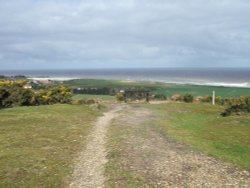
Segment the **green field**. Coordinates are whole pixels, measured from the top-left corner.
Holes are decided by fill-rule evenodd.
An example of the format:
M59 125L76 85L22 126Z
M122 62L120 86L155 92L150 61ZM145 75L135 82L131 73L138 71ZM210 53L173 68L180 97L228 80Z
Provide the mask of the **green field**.
M239 88L225 87L209 86L205 86L185 85L172 85L167 88L168 89L163 88L153 92L153 93L158 94L163 94L169 96L170 96L177 93L184 95L187 93L190 93L194 95L195 96L205 96L212 95L212 91L215 91L217 96L228 97L235 97L246 96L250 96L250 88Z
M74 86L72 87L91 88L105 88L103 87L110 88L130 88L134 87L145 88L149 88L153 90L159 89L162 88L166 88L169 84L162 83L156 82L137 81L129 81L113 80L109 80L91 79L75 79L77 80L72 80L64 82L67 85Z
M162 117L153 124L157 127L174 138L190 145L198 149L223 160L231 162L244 168L250 170L250 114L239 116L221 117L220 114L223 110L223 108L219 106L214 106L207 104L198 104L176 103L168 103L170 104L152 105L147 105L148 109L152 109Z
M115 97L114 96L106 95L99 95L83 94L77 94L73 96L73 100L79 100L83 99L85 100L92 99L106 101L111 101L115 100Z
M89 79L80 79L76 80L71 80L64 83L73 87L90 88L105 88L103 87L110 88L147 88L151 90L153 94L163 94L167 96L170 96L174 94L178 93L183 95L189 93L193 94L195 96L205 96L212 95L212 91L215 91L217 96L226 97L231 97L250 96L250 88L242 88L230 87L208 86L189 85L185 85L169 84L156 82L130 81L107 80Z
M99 112L86 106L66 105L47 105L49 106L27 107L19 107L0 110L0 167L0 187L9 188L7 187L15 188L26 187L24 188L46 187L67 187L67 179L71 171L73 160L82 145L91 128L91 124L100 114Z

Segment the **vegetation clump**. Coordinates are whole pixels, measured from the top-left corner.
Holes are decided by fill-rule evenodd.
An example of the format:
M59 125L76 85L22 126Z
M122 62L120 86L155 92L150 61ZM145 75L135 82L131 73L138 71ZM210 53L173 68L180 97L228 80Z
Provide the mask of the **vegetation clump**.
M171 100L176 101L183 101L183 96L179 94L175 94L171 96Z
M26 81L15 81L9 82L1 81L0 84L0 108L3 108L19 106L26 106L43 105L47 105L59 103L63 104L64 103L70 103L71 101L72 95L71 88L64 86L64 85L53 87L52 86L41 90L35 91L32 89L28 89L24 87L26 83Z
M123 93L117 93L116 96L116 100L119 102L121 102L125 100L125 97Z
M191 94L186 94L186 96L185 94L183 98L184 102L191 103L193 102L194 98L195 97Z
M242 113L249 113L250 111L250 96L246 97L241 97L238 99L232 99L228 101L229 107L225 109L225 111L220 114L225 117L234 114L240 115Z
M157 94L153 97L156 99L161 100L167 100L167 96L163 94Z

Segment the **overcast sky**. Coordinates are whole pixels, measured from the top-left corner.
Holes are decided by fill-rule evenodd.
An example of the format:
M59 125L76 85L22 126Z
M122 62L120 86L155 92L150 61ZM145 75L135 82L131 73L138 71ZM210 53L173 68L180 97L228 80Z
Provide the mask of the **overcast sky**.
M250 0L116 0L8 0L0 0L0 69L73 68L152 67L250 67Z

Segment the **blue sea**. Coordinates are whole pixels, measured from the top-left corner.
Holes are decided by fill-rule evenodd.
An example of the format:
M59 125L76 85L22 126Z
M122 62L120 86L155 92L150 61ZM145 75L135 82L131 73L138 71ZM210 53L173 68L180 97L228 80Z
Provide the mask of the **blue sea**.
M168 83L186 84L199 85L222 86L229 87L241 87L250 88L250 68L140 68L142 69L136 68L131 69L126 68L122 69L81 69L46 70L0 70L0 75L6 75L10 76L17 75L24 75L32 79L40 79L63 80L76 79L80 78L103 79L126 80L131 81L135 80L146 81L156 81Z

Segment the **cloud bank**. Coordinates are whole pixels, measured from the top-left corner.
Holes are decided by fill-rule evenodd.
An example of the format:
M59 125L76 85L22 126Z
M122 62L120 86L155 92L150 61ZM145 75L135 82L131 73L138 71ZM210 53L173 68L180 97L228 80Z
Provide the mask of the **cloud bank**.
M0 0L0 64L3 69L52 68L84 68L107 67L163 67L196 66L200 67L207 66L250 66L250 1L246 0L205 0L121 0L117 1L105 0L73 0L69 1L63 0Z

